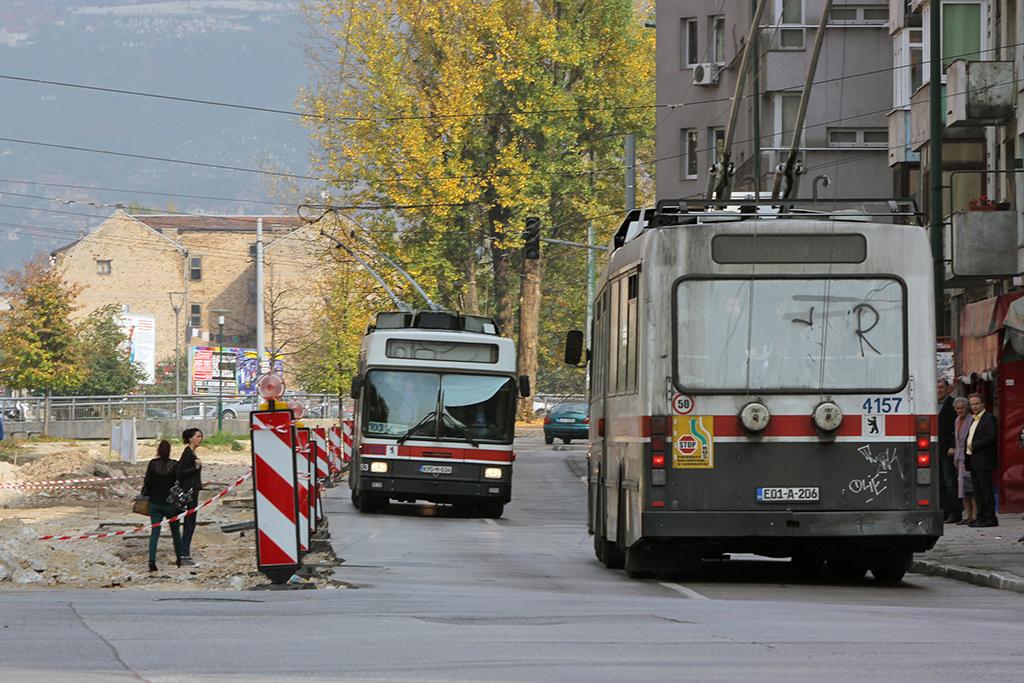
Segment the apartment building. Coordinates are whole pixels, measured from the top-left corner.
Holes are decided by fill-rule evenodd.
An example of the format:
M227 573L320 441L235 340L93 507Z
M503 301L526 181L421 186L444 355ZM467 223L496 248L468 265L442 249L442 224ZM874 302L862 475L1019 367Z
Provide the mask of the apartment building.
M885 0L836 3L831 8L800 144L807 174L801 182L800 197L810 197L816 190L821 197L891 197L893 188L887 168L888 128L886 116L892 103L892 45L887 29L890 6ZM658 198L702 196L706 189L708 172L721 150L743 49L757 0L658 0L656 10L657 37L656 68L657 109L656 142ZM824 5L821 0L768 0L756 38L756 73L748 74L732 151L735 167L734 190L752 190L758 177L762 189L771 189L774 168L788 152L812 47Z
M333 262L324 257L331 245L297 216L282 215L252 216L205 216L170 214L131 214L118 209L86 236L53 252L52 258L68 282L80 286L78 316L83 316L104 305L117 303L125 312L155 319L155 359L173 358L177 339L183 352L190 345L204 346L218 341L218 318L224 315L223 345L256 348L256 225L262 218L265 244L264 307L266 345L275 348L306 335L322 302L315 287L324 269Z

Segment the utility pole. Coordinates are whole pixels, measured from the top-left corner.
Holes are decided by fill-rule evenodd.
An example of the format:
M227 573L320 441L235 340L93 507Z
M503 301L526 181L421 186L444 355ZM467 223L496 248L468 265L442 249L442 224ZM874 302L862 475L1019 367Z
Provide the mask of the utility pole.
M930 105L930 138L928 147L930 184L929 203L929 229L933 260L935 324L936 336L944 335L944 284L945 270L944 265L942 188L943 190L942 163L943 115L941 81L941 21L942 5L934 0L930 0L929 25L930 73L929 91Z
M536 387L536 379L538 364L539 317L541 298L540 288L541 274L541 261L540 238L541 224L539 218L531 217L526 219L520 287L519 328L517 348L517 374L529 376L532 387ZM519 400L519 416L525 419L532 416L532 398L522 396Z
M269 361L266 357L264 306L264 256L263 233L263 216L257 217L256 232L256 342L258 362L258 374L262 375L269 372L270 366Z
M217 421L218 427L218 433L223 432L223 334L223 330L225 319L225 315L218 315L218 351L217 355L218 397L217 409L218 417Z

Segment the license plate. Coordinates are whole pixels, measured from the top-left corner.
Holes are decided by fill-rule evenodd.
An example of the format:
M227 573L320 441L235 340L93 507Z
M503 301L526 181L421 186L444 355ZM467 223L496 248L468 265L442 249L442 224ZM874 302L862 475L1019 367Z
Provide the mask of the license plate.
M573 423L576 421L572 418L557 418L557 421L561 423Z
M757 490L757 501L768 503L811 502L817 502L820 500L819 487L759 487Z
M418 468L421 473L432 474L452 474L452 467L447 465L422 465Z

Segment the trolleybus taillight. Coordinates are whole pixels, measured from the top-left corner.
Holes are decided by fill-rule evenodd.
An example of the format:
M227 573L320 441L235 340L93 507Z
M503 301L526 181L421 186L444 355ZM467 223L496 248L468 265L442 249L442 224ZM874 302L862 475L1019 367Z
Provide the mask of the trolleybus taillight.
M665 470L667 443L667 433L670 420L669 416L652 416L651 421L650 433L651 467L651 486L664 486L666 482L666 474Z
M916 483L920 486L927 486L931 484L931 416L915 416L916 460L917 472ZM918 506L928 506L930 502L926 499L918 499Z

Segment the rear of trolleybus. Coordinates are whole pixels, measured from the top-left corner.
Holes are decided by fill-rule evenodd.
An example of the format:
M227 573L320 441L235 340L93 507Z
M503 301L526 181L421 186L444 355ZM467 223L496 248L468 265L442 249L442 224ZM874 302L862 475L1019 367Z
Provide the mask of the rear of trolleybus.
M930 549L941 534L937 468L932 452L936 408L931 259L927 237L920 227L840 220L780 219L723 222L649 229L621 250L625 259L641 261L638 377L632 402L644 413L639 418L607 389L622 384L607 377L622 371L606 361L621 334L595 335L592 410L600 424L592 439L590 493L596 554L608 566L624 566L632 577L696 567L696 560L736 551L791 558L798 567L816 571L824 562L839 579L857 579L870 570L878 581L899 581L909 567L912 553ZM622 297L618 311L604 309L609 330L622 330ZM626 272L616 254L609 272Z
M490 517L500 517L511 495L514 426L517 392L515 357L513 342L499 336L492 320L443 312L381 313L362 341L360 372L353 384L353 396L356 400L353 466L349 481L354 505L363 512L371 512L393 500L412 502L418 500L457 505Z

